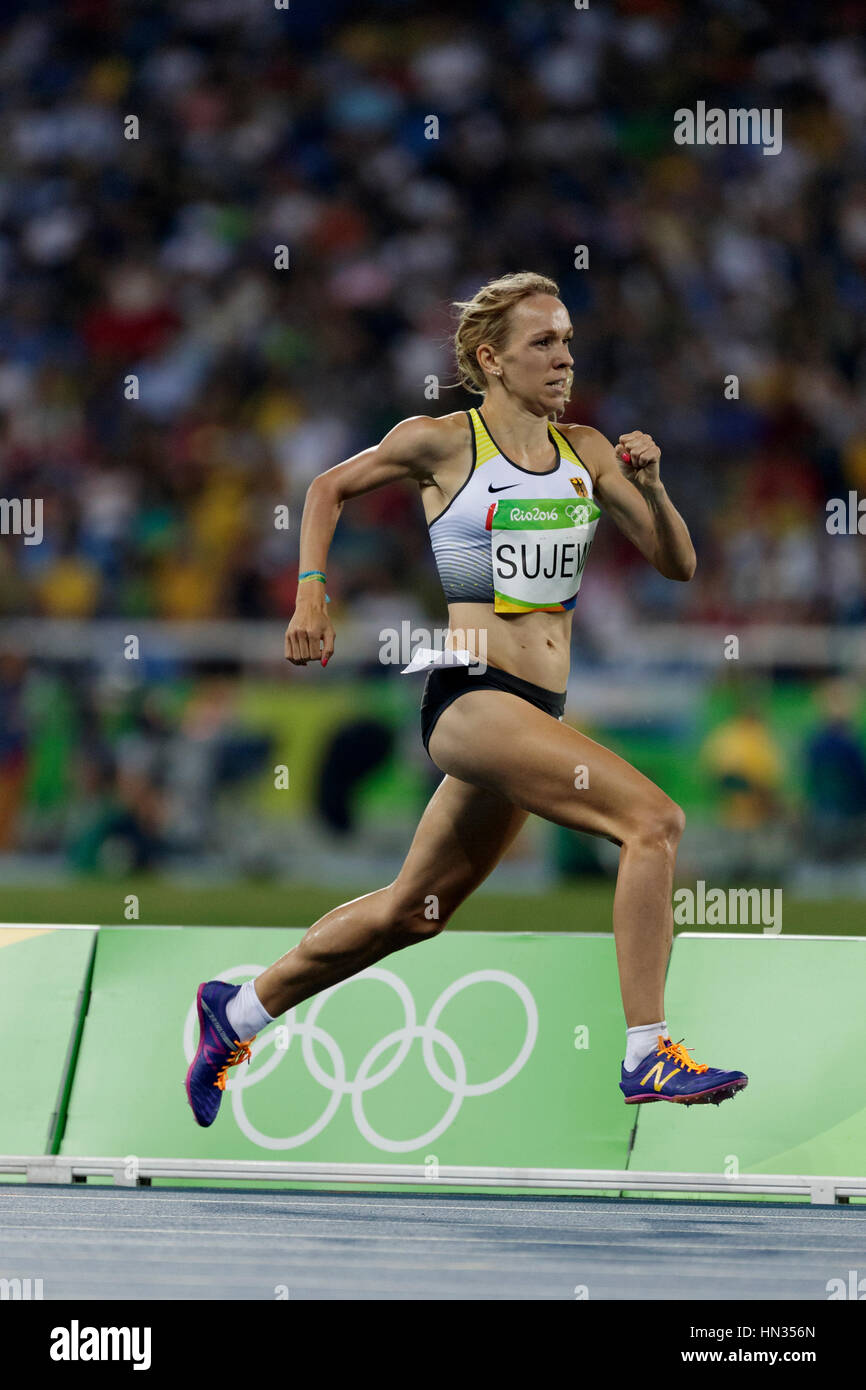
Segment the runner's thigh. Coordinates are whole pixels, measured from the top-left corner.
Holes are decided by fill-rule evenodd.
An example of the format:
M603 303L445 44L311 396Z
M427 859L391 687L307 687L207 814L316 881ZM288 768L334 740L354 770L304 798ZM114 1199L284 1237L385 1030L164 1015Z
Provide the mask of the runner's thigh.
M464 693L445 709L434 727L428 748L432 760L446 773L493 792L520 807L569 828L604 836L620 844L629 831L652 828L663 836L682 830L682 812L658 787L619 756L526 701L505 691L478 690Z

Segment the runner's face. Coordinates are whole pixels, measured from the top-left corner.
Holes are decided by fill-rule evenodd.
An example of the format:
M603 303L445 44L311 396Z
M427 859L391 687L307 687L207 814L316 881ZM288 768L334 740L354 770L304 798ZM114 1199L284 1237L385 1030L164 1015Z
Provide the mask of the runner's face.
M573 330L568 312L559 299L547 295L532 295L518 302L511 311L508 337L505 348L499 355L504 385L540 414L551 414L562 409L568 397L573 360L569 348Z

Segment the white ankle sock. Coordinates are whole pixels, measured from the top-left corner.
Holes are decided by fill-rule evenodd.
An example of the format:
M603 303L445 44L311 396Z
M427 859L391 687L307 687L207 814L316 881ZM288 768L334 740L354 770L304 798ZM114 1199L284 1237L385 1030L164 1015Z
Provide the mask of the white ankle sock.
M626 1071L633 1071L648 1053L652 1052L656 1048L658 1036L668 1037L667 1023L663 1021L656 1024L643 1025L627 1029L627 1048L624 1063Z
M226 1015L238 1039L243 1042L255 1035L273 1020L261 1003L255 990L254 980L248 980L240 988L239 993L226 1005Z

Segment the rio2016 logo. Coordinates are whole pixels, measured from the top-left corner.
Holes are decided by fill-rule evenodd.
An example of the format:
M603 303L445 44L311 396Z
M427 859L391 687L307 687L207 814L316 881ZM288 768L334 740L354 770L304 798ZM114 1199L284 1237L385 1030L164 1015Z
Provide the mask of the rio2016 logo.
M513 974L497 970L480 970L460 977L442 991L422 1023L418 1022L414 998L407 984L391 971L374 966L320 993L312 1001L303 1021L298 1021L290 1010L276 1027L270 1027L252 1044L250 1064L237 1069L225 1085L239 1129L257 1146L271 1150L287 1150L299 1147L321 1134L336 1114L344 1095L350 1098L354 1121L360 1134L377 1149L393 1153L408 1152L430 1144L450 1128L466 1098L492 1093L507 1085L522 1069L534 1049L538 1031L538 1012L531 990ZM525 1013L525 1035L516 1056L492 1079L469 1082L464 1055L453 1038L437 1026L443 1009L459 993L480 983L500 984L518 996ZM450 1097L443 1116L425 1133L410 1139L392 1139L376 1133L363 1110L365 1093L386 1083L404 1062L414 1041L420 1039L423 1059L431 1079ZM317 1022L320 1011L330 996L361 979L379 981L395 990L404 1010L403 1026L386 1034L368 1050L353 1079L347 1076L344 1054L334 1036ZM245 1093L271 1075L298 1038L301 1056L311 1077L330 1094L321 1115L303 1131L285 1138L263 1134L248 1118L244 1104ZM188 1064L195 1053L196 1006L193 999L184 1025L183 1044ZM265 968L257 965L237 965L216 976L227 983L257 976ZM442 1047L450 1060L453 1076L446 1075L435 1058L434 1043ZM331 1060L329 1072L320 1066L312 1044L319 1042ZM375 1070L379 1057L396 1048L389 1060Z
M530 509L523 509L518 505L512 505L509 511L510 519L514 521L557 521L557 513L556 509L544 510L537 505Z

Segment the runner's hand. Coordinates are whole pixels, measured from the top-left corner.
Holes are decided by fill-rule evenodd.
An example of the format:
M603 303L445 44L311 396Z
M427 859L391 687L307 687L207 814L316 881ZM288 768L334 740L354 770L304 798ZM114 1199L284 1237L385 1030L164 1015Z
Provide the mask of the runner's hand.
M285 635L285 658L294 665L305 665L311 661L320 660L324 668L334 653L335 632L322 599L304 599L299 600Z
M620 463L620 472L641 490L649 489L660 486L659 466L660 458L660 449L649 435L640 431L634 431L620 436L614 451ZM624 453L629 455L629 461L625 462L623 458Z

